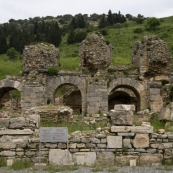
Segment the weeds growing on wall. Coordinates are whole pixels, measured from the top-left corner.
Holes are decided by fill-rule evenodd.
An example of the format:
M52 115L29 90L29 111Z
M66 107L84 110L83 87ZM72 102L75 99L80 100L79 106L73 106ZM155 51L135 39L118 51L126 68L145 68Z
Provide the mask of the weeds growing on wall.
M32 165L31 161L28 159L17 159L19 160L15 160L11 167L13 170L20 170L31 167Z
M156 132L160 129L164 129L165 127L165 122L163 121L159 121L158 118L158 113L155 113L151 114L150 122L152 127L153 125L154 129L154 132Z

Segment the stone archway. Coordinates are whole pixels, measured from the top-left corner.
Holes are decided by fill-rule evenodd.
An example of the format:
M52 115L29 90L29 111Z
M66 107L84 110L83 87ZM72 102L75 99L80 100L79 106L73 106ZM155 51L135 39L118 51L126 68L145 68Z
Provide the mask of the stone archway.
M59 86L58 87L54 94L54 104L57 105L61 105L71 107L69 108L73 109L73 114L80 115L82 112L82 98L81 93L77 86L70 84L65 84L67 83L63 84Z
M6 107L10 107L16 109L21 109L21 83L19 81L9 80L11 79L7 79L0 81L0 107L4 106Z
M137 111L147 109L148 105L148 101L147 90L146 86L145 86L139 81L133 79L127 78L120 78L112 80L109 84L108 92L108 96L111 92L111 91L119 88L126 88L132 91L135 95L137 99L137 103L136 107L137 107L136 109Z
M62 76L58 76L53 78L49 81L46 89L47 97L47 98L52 100L53 104L54 102L54 94L56 90L60 85L67 84L71 84L77 86L80 91L82 98L82 114L85 114L87 109L87 99L86 101L87 97L86 94L87 90L86 79L83 77L68 75L69 76L66 75Z

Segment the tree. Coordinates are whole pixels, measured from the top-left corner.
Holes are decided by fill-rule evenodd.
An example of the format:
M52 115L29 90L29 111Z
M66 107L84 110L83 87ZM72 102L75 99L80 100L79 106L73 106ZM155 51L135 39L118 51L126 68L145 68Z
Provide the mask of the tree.
M72 44L75 43L75 34L74 29L71 29L69 33L67 38L67 42L68 44Z
M113 16L111 10L108 11L108 16L107 20L109 23L109 25L113 25Z
M2 54L6 53L7 49L7 44L5 35L1 27L0 30L0 54Z
M12 60L13 60L17 59L21 57L19 52L14 49L16 48L10 47L12 48L8 49L7 53L6 53L8 57Z
M99 23L98 27L101 28L106 28L104 27L108 26L108 22L106 18L105 14L103 14L99 22Z
M147 20L147 27L151 30L157 31L156 30L157 28L160 24L160 20L154 17L150 18Z
M54 46L59 46L59 45L61 41L61 32L59 26L57 22L52 22L50 27L47 41L50 43L56 45Z

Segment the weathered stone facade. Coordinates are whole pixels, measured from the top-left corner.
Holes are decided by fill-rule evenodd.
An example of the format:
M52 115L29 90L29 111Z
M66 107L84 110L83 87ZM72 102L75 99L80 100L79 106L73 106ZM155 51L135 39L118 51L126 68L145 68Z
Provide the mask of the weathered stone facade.
M132 63L139 67L140 75L141 77L145 77L149 78L153 77L157 78L161 76L162 76L162 80L166 80L168 75L170 75L172 66L172 58L168 48L165 42L164 42L156 36L144 36L141 41L142 42L136 42L132 47Z
M107 45L106 41L102 35L92 34L88 36L87 37L87 38L80 43L79 46L79 56L81 60L81 67L92 73L95 73L99 70L106 70L109 64L111 63L112 59L112 51L113 47L111 45Z
M41 44L26 46L25 47L23 52L24 64L24 72L27 73L32 73L32 74L37 72L45 72L47 71L49 67L59 67L59 50L53 45L48 45L41 43Z
M40 159L42 163L46 163L48 161L53 164L60 165L67 164L69 159L69 162L74 162L79 165L83 165L92 166L97 162L101 163L110 162L110 164L119 165L130 165L130 160L135 159L137 164L150 165L161 164L163 160L166 162L170 162L173 158L172 152L173 146L173 133L167 133L163 134L153 133L153 127L148 125L141 126L112 126L109 132L103 129L98 132L94 131L90 132L90 134L88 137L88 133L79 131L72 133L68 140L69 149L69 153L68 155L67 147L66 143L59 142L57 143L41 143L41 155ZM40 119L37 114L31 114L26 117L11 118L0 118L0 148L1 150L0 155L8 160L14 160L18 158L29 158L32 162L37 163L39 162L39 153L38 148L40 140L39 137L39 123Z

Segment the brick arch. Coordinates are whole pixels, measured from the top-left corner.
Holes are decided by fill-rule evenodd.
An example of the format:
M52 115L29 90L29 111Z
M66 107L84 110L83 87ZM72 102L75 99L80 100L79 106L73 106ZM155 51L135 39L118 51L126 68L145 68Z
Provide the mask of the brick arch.
M4 79L6 80L1 80L0 83L0 89L3 88L13 88L18 90L21 91L22 86L21 82L9 79Z
M46 89L47 97L48 98L49 98L53 100L54 100L54 94L58 87L64 84L71 84L77 86L81 93L82 99L82 114L86 113L87 107L87 94L86 96L87 88L86 79L82 77L76 76L58 76L53 78L48 82L48 84Z
M118 88L127 88L133 91L134 93L137 97L139 101L138 110L142 110L147 109L148 105L148 99L146 86L145 86L139 81L133 79L127 78L120 78L112 80L109 84L108 91L108 95L113 89Z

